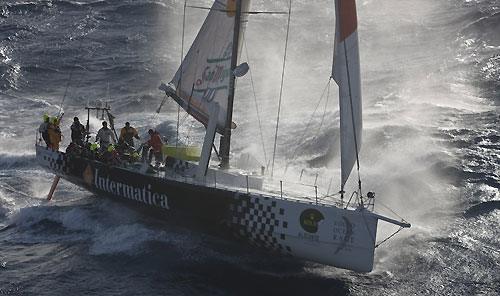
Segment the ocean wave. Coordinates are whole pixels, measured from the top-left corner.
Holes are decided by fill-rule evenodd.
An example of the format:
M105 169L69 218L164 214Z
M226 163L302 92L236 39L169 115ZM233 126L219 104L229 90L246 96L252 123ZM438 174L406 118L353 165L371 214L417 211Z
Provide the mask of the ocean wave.
M0 222L4 222L3 221L7 216L7 215L9 212L8 208L5 207L3 203L5 202L1 199L0 200ZM0 230L3 229L0 223Z
M104 12L111 13L117 13L125 16L142 17L148 17L152 15L156 15L163 12L167 13L175 6L170 3L175 1L167 1L167 3L161 3L156 1L154 2L145 2L127 3L121 4L115 7L107 8L109 10L104 10Z
M56 208L52 206L34 206L22 208L16 213L11 217L11 222L19 227L23 227L28 228L32 226L39 225L43 221L51 221L50 215L56 211Z
M469 64L471 70L473 70L469 77L473 84L480 87L482 96L490 99L498 104L500 92L500 55L498 54L500 47L500 36L498 33L498 25L500 22L500 11L489 11L495 8L487 7L485 8L478 8L477 14L471 22L461 28L458 32L458 40L463 51L459 54L458 58L465 63ZM482 9L486 11L479 11Z
M13 60L11 56L13 51L10 47L6 46L0 46L0 89L2 90L17 89L19 86L19 82L22 77L21 68L20 64Z
M18 64L8 65L1 65L0 63L0 90L5 91L7 91L11 89L17 90L20 86L19 81L22 76L20 68Z
M467 218L470 218L482 215L485 215L496 210L500 210L500 200L492 200L494 201L490 201L482 202L471 207L464 212L464 216Z
M498 33L498 25L500 22L500 12L497 12L490 15L482 16L476 20L470 23L465 26L459 31L459 35L465 36L469 36L473 35L478 39L485 42L491 46L500 46L500 36Z
M90 247L89 253L93 255L98 255L122 253L126 253L130 254L141 253L141 246L146 242L159 240L164 236L162 232L148 229L142 225L136 223L134 224L122 225L99 231L93 239L93 243Z
M30 1L17 1L15 0L10 3L1 6L2 10L2 17L8 17L14 15L27 15L32 16L36 14L42 14L47 12L47 10L51 9L52 5L51 1L38 1L34 2Z
M6 24L2 24L0 31L4 37L3 40L4 42L8 41L10 42L23 40L28 39L33 37L37 34L41 33L40 29L33 25L16 21Z
M33 154L14 154L0 153L0 170L16 169L32 167L35 161L35 155Z
M57 75L62 73L62 71L61 70L49 67L45 67L37 64L33 65L29 65L25 66L22 68L23 72L27 75ZM32 81L35 82L37 81Z
M171 233L167 235L163 230L153 229L136 221L137 217L136 213L118 204L106 200L95 204L62 206L33 206L22 208L10 218L9 224L16 228L16 234L10 234L10 240L25 243L31 243L73 241L86 241L90 242L88 251L90 255L102 255L125 254L132 255L148 251L142 247L146 243L157 241L161 241L176 245L182 241L186 243L186 249L189 249L188 237Z
M484 60L484 61L480 70L482 74L484 81L483 86L489 96L494 98L497 102L500 101L499 97L500 93L500 54L495 54Z
M76 1L72 0L49 0L35 1L17 0L13 0L8 3L0 6L2 10L1 16L6 17L14 15L27 15L34 16L38 14L45 14L53 10L62 9L74 12L88 9L88 7L97 8L108 5L113 1L105 0Z

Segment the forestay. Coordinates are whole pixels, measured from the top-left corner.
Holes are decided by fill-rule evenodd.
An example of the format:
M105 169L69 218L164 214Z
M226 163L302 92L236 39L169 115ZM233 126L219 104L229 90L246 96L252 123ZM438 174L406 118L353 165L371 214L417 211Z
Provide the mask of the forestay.
M339 87L340 123L341 158L342 190L357 159L357 155L361 147L362 125L362 111L360 77L360 67L358 37L357 26L357 17L355 0L335 0L336 12L336 26L332 75Z
M206 126L210 115L210 105L215 102L219 104L220 110L217 122L217 132L222 133L226 122L230 82L233 41L233 33L236 4L236 0L219 0L214 3L197 36L171 82L175 89L169 87L166 92L173 98L191 115ZM239 40L242 40L248 17L248 12L251 0L243 0ZM239 42L238 52L240 52L242 42ZM232 122L232 129L237 126Z

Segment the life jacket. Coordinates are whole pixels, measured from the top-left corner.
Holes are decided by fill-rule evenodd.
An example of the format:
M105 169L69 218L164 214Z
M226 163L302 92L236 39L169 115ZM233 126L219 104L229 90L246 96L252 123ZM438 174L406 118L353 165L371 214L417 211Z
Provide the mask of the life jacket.
M129 145L133 145L133 137L139 138L138 137L137 131L133 127L129 126L130 127L126 127L122 128L120 136L120 138L124 139Z
M61 140L61 132L58 126L54 124L50 124L48 128L48 132L50 139L50 140L52 147L54 150L58 150L59 148L59 143Z

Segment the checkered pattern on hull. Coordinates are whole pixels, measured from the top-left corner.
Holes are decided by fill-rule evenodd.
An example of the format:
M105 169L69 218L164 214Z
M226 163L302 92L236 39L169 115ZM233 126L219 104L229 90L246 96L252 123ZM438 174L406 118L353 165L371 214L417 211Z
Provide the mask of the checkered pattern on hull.
M189 162L171 157L167 156L165 161L165 165L172 168L176 171L180 171L182 172L192 168L192 166Z
M281 228L287 228L288 224L284 219L284 209L277 206L276 201L268 197L262 196L257 196L238 193L234 196L234 200L230 207L231 216L228 223L234 234L237 237L243 238L260 247L267 249L278 250L287 253L291 253L291 248L285 244L285 234L274 231Z
M69 173L70 166L69 163L69 157L64 153L57 151L55 151L47 147L45 147L47 153L43 153L43 161L48 164L51 169L56 172L67 174Z

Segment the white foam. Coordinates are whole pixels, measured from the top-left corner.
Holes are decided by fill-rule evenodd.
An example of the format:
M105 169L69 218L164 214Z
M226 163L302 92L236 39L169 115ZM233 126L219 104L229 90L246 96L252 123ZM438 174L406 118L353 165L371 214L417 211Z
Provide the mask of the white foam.
M93 255L98 255L118 253L140 253L141 245L148 241L155 240L162 234L156 231L150 230L140 224L130 224L126 225L121 225L105 229L101 228L95 232L92 238L92 243L88 252Z

